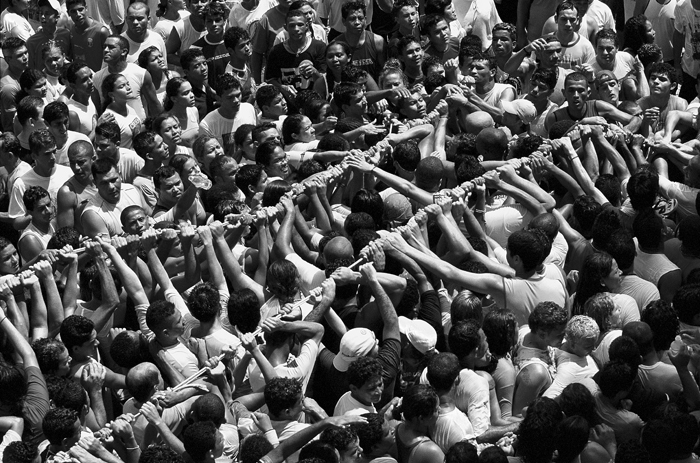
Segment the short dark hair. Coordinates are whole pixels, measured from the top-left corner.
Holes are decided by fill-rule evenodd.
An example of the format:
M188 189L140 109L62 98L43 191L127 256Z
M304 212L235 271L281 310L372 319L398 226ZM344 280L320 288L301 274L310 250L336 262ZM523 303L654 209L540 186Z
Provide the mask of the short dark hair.
M27 211L33 211L35 207L38 202L45 198L50 198L49 192L47 190L40 186L35 185L30 187L24 192L23 197L23 202L25 207Z
M139 459L139 463L183 463L184 459L166 444L151 444L150 446L142 451ZM80 2L85 0L76 0Z
M617 34L615 30L606 27L601 29L596 33L594 41L594 46L597 47L600 40L608 39L613 41L615 47L619 47L619 42Z
M489 347L489 351L494 355L503 356L510 352L517 341L517 322L515 316L511 310L504 309L490 311L485 315L482 328L486 336Z
M479 323L475 320L470 319L458 323L451 328L448 335L448 343L453 353L460 359L468 355L479 347L480 339L479 331L480 329Z
M154 173L153 178L154 185L156 190L160 191L161 182L165 179L169 178L179 173L177 171L171 164L166 166L162 166L158 167Z
M70 353L72 352L72 347L77 347L89 341L95 328L93 321L81 315L70 315L63 320L60 329L60 333L61 339Z
M119 145L121 140L121 134L119 126L116 122L112 121L106 121L97 125L95 130L95 134L107 139L116 145Z
M265 85L260 87L257 91L255 95L255 100L257 105L261 110L265 106L269 106L281 93L280 89L273 85Z
M30 96L26 96L20 100L16 107L16 113L18 121L22 126L31 118L38 119L39 115L39 108L44 105L44 101L40 98Z
M23 441L15 441L9 443L5 449L2 457L4 462L11 463L33 463L36 459L38 455L38 447Z
M183 444L189 456L196 462L200 462L206 459L207 453L215 449L218 429L212 421L196 422L187 427L183 433Z
M216 89L218 94L221 95L225 92L232 89L237 90L235 89L241 90L241 84L237 77L230 74L222 74L216 81Z
M149 329L154 332L160 328L161 328L164 321L175 313L176 309L173 303L165 300L159 300L150 304L147 310L146 317L146 323Z
M598 378L598 384L603 395L609 398L613 398L618 392L625 391L630 389L637 375L637 368L627 363L619 361L611 361L603 366Z
M188 306L193 316L198 320L205 323L217 318L221 310L220 297L219 291L209 282L204 282L195 286L190 293L188 300Z
M545 301L537 304L528 317L528 325L533 333L535 333L539 330L550 332L558 328L562 328L566 325L568 318L568 311L555 303L550 301Z
M39 150L48 148L52 146L56 146L55 138L48 130L44 129L33 131L29 137L29 145L30 151L34 154L38 153Z
M364 1L353 1L342 4L341 10L342 20L347 19L350 13L357 11L361 11L366 17L366 6Z
M233 49L243 40L250 40L250 36L246 29L234 26L226 30L223 37L224 41L225 47ZM262 86L259 90L263 88Z
M652 209L645 209L638 214L633 223L633 228L634 234L637 239L640 248L655 249L659 246L663 239L663 233L665 226L661 217Z
M360 388L369 381L376 378L381 378L383 370L381 363L375 357L362 357L349 365L347 372L347 376L348 384Z
M301 382L297 379L281 377L271 379L264 388L264 393L265 401L271 414L277 416L286 409L293 407L302 396L302 391Z
M425 14L420 23L420 31L422 35L430 35L432 30L438 23L442 21L447 22L444 16L441 14L432 13L434 14Z
M700 284L686 284L679 288L674 295L673 300L673 307L677 313L680 321L686 324L694 324L694 318L700 311Z
M212 421L217 428L226 422L226 409L222 400L215 394L211 393L207 393L196 399L192 406L192 416L198 421Z
M206 59L200 48L190 48L185 50L181 53L180 62L181 66L185 71L189 71L191 65L195 59L200 58Z
M427 371L427 378L429 383L439 392L445 392L451 390L456 380L460 373L461 369L459 358L453 353L446 352L437 354L429 360Z
M112 170L118 170L118 166L112 159L108 158L101 158L94 161L91 166L91 171L94 179L97 181L98 176L104 176Z
M333 95L333 100L338 107L342 109L343 105L349 105L353 97L362 92L362 86L356 83L346 82L341 82L336 85Z
M256 150L255 159L256 163L265 167L269 167L274 152L281 146L273 140L268 140L258 146Z
M75 428L75 424L78 419L78 415L76 411L63 408L51 408L45 415L42 422L42 429L45 436L51 445L61 445L64 439L71 438L74 434Z
M655 351L664 351L669 349L671 344L680 330L679 318L675 309L668 301L661 300L657 300L648 304L646 308L642 311L641 320L646 323L651 327L653 334L653 343Z
M141 158L145 159L150 152L155 148L155 142L156 132L150 131L144 131L137 134L133 137L133 149Z
M677 72L675 68L671 65L662 61L661 63L654 63L650 65L649 71L649 75L655 74L660 75L666 75L671 82L672 86L678 83L679 77Z
M32 344L32 348L34 351L41 371L45 376L57 371L60 366L59 361L59 357L65 346L62 342L54 338L41 338L36 340Z
M518 230L509 236L507 242L507 247L510 252L511 256L518 256L522 261L524 270L529 271L541 265L551 250L551 242L545 233L541 230L537 229L531 230Z
M123 331L116 336L110 346L110 355L117 365L123 368L130 369L141 363L151 361L151 357L146 339L139 332L135 332L137 339L133 339L131 333L127 331Z
M52 397L54 407L62 407L74 411L79 415L86 410L89 404L86 392L78 382L68 380Z

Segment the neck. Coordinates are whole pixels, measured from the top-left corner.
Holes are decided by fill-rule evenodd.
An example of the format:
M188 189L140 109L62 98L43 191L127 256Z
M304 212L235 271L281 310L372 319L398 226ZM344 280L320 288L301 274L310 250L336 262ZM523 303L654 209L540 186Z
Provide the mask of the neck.
M13 161L6 166L5 167L8 172L8 174L10 174L20 165L21 161L20 157L15 157Z
M34 168L34 172L38 175L44 177L50 177L55 171L55 167L51 169L45 169L41 166L37 164Z
M523 344L524 346L541 350L547 350L548 345L543 342L539 337L535 335L536 334L531 332L524 336Z
M666 94L650 94L650 100L653 106L656 106L664 108L667 106L670 100L670 93Z
M89 104L90 96L90 94L83 92L76 92L74 91L72 96L71 98L75 101L82 104L86 105Z
M414 28L409 28L402 25L400 25L399 28L399 34L402 36L409 36L414 35Z
M449 47L449 43L434 42L430 42L431 46L438 51L443 52L447 51Z
M224 36L220 35L207 34L206 39L208 41L211 43L215 43L214 44L222 42Z
M360 31L354 30L355 29L346 28L345 37L347 38L350 45L357 44L362 37L363 35L364 30Z
M155 172L162 164L163 163L157 163L154 161L150 159L149 159L145 161L144 166L138 173L144 176L152 177Z
M77 32L78 32L82 34L84 32L92 25L93 21L91 18L87 18L83 25L81 26L76 25L74 26Z
M108 107L108 108L117 113L124 115L128 114L128 107L126 103L126 101L112 101Z
M74 177L79 184L85 187L90 185L94 185L94 181L92 176L91 175L85 179L82 179L79 177L74 176Z
M503 69L508 60L511 58L512 54L512 53L508 55L502 54L504 55L496 55L496 60L499 69Z
M489 80L489 81L482 84L476 84L475 86L477 94L478 93L484 94L492 90L495 85L495 81L493 80Z
M572 31L566 32L568 31L557 31L556 35L562 45L564 46L571 43L571 42L575 41L578 35L576 32Z
M154 86L157 90L159 88L161 83L164 76L164 71L160 68L154 71L149 71L150 75L151 75Z
M639 249L644 252L648 254L650 254L663 253L664 249L663 244L662 242L660 245L655 248L650 248L639 246Z
M237 110L235 110L231 108L224 108L223 106L218 109L218 110L221 116L228 119L233 119L237 113Z
M9 67L8 72L8 73L14 80L18 80L22 73L26 68L13 67Z
M533 98L529 95L528 94L525 98L526 100L531 101L534 105L537 111L537 113L541 113L545 110L547 106L549 101L548 98L541 99L537 100Z
M195 13L191 13L190 18L191 25L192 25L194 29L198 32L202 32L205 28L205 24L204 19L199 16L199 15Z
M643 359L642 364L646 366L652 366L659 362L659 358L657 352L653 350L647 354L643 356Z
M180 18L179 11L173 8L168 8L166 12L163 16L164 19L169 19L167 20L175 21L179 19Z
M142 33L138 34L128 29L127 30L127 35L130 39L134 41L134 42L141 43L145 41L148 33L148 29Z
M230 54L229 57L229 62L232 67L236 69L242 70L244 69L247 62L247 60L238 57Z
M112 63L108 63L108 69L110 73L120 73L126 69L127 65L126 59L120 59L119 61Z
M44 223L37 221L32 220L31 222L36 228L45 233L48 233L50 228L50 222L46 222Z
M210 335L222 329L221 324L217 316L210 322L200 322L198 330L202 337Z
M179 342L177 338L170 339L163 336L156 336L156 339L159 344L163 347L169 347L175 345Z

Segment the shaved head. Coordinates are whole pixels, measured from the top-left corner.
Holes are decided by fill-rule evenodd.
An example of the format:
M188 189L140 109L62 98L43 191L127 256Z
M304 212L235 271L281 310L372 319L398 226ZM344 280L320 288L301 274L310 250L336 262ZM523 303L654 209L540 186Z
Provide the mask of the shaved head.
M354 259L354 251L351 243L347 238L338 236L332 239L327 243L323 251L323 254L325 262L332 262L341 259Z
M469 114L465 117L465 126L466 132L474 135L478 135L483 129L489 128L493 128L495 124L493 119L490 114L484 111L477 111Z
M476 148L479 155L483 156L483 161L497 161L504 160L508 149L508 137L504 131L494 128L485 128L476 136Z
M138 402L143 403L149 400L152 395L156 392L162 381L160 373L158 369L153 363L147 362L143 362L130 369L126 376L126 385L128 390Z

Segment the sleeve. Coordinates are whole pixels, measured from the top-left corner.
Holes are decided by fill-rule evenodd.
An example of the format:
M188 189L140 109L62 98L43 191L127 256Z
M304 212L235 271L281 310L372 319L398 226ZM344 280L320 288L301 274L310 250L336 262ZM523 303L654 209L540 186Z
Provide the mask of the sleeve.
M685 32L686 25L686 21L682 10L683 4L679 2L676 6L674 10L674 27L677 32L681 33Z
M401 365L401 344L399 339L385 339L380 346L377 358L383 366L383 375L385 384L389 383L398 375Z
M267 40L269 21L267 15L263 15L259 21L256 28L252 41L252 46L254 52L262 54L266 54L268 50L268 40Z
M321 284L325 278L325 273L317 267L301 258L298 254L294 253L287 255L285 259L293 263L298 270L301 278L301 284L305 291L308 292L321 285Z
M473 427L476 437L482 434L489 428L490 424L489 389L488 381L484 378L477 375L474 379L473 384L470 388L471 392L467 409L467 415Z
M149 305L146 304L143 304L135 306L135 310L137 317L139 325L140 330L147 340L150 341L155 338L154 333L148 327L146 323L146 315Z
M5 450L10 443L15 442L21 441L22 437L17 433L11 429L6 432L0 445L0 455L3 455Z
M308 339L301 345L300 353L296 358L296 366L288 369L289 377L298 378L304 378L304 379L310 375L312 371L318 356L319 344L315 341Z
M173 303L174 305L183 316L183 317L191 315L189 310L184 300L180 294L172 287L164 292L165 299L169 302Z
M48 411L50 406L49 400L49 396L45 379L38 367L30 366L25 371L27 378L27 392L23 410L23 414L25 421L25 434L28 428L32 433L37 432L41 435L42 423L45 415Z
M217 137L212 131L210 127L206 118L205 118L200 121L199 126L199 136L207 136L214 137L221 142L220 137Z
M26 188L23 180L21 178L16 180L13 186L8 213L9 217L13 218L22 217L26 215L26 211L23 200L23 194Z

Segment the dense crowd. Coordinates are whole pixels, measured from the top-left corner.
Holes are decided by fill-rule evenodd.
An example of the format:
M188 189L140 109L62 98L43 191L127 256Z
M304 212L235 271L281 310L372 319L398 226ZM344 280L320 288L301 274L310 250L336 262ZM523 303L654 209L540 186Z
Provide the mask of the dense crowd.
M700 140L697 115L700 108L700 0L312 0L3 0L0 25L0 365L0 463L678 463L694 462L700 431Z

